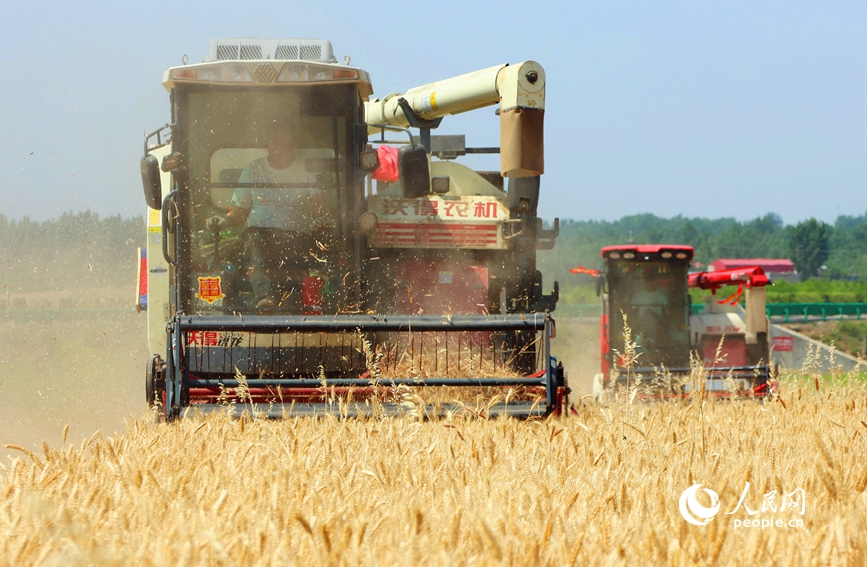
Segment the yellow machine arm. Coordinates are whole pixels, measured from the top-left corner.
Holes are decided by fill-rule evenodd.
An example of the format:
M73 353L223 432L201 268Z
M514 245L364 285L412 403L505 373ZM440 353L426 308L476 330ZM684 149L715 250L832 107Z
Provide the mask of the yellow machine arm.
M545 93L545 73L541 65L533 61L527 61L514 65L501 65L413 88L402 94L394 93L365 103L365 119L372 133L379 132L382 125L406 128L421 124L435 128L442 117L481 108L499 103L500 129L501 174L505 177L529 177L541 175L544 171L543 128Z

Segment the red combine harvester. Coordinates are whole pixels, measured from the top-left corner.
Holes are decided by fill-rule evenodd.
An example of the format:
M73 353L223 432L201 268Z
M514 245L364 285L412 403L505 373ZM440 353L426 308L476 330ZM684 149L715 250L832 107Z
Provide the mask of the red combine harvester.
M624 245L603 248L601 252L604 264L597 276L597 287L603 302L601 325L601 373L594 377L594 393L598 397L609 391L636 388L642 397L686 396L692 386L696 358L703 362L707 381L705 387L709 393L720 396L752 397L767 395L770 382L770 356L764 287L771 282L759 267L688 274L694 254L693 247L673 245ZM713 294L701 313L692 315L689 288L709 289ZM715 291L727 285L737 285L739 289L730 297L718 302ZM744 308L739 304L742 297L746 299Z

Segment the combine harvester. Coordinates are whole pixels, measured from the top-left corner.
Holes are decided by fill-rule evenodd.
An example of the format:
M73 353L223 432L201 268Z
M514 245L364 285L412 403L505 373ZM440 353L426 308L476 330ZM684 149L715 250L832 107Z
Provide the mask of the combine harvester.
M601 373L594 376L594 394L598 397L607 392L637 387L640 397L674 397L687 395L692 384L693 360L702 360L707 379L705 389L711 396L762 397L768 394L770 383L769 323L766 313L765 286L771 283L760 267L711 272L688 273L695 250L687 246L655 245L627 245L602 248L603 270L595 272L581 268L574 269L572 273L590 273L597 277L597 292L602 296L603 310L601 322ZM713 293L701 313L692 315L689 288L709 289ZM716 290L729 285L738 285L737 291L727 299L717 301ZM626 340L626 326L629 327L630 345ZM740 305L740 298L745 296L745 308Z
M494 397L513 388L507 400L486 407L490 414L539 415L561 411L566 393L563 368L549 353L558 288L544 296L535 251L553 247L558 229L544 230L536 214L543 163L544 70L535 61L493 67L374 100L368 72L336 61L329 41L298 39L235 39L213 41L206 61L167 69L163 82L170 95L171 123L147 136L141 170L149 215L147 249L140 253L139 310L147 310L150 360L146 375L147 401L163 405L167 420L181 416L191 407L206 413L230 402L249 402L270 417L322 414L337 409L347 415L402 412L395 392L418 386L483 387ZM444 116L499 104L500 148L468 148L462 136L430 136ZM452 160L473 153L500 153L500 172L477 172ZM386 132L399 133L397 142L386 139Z

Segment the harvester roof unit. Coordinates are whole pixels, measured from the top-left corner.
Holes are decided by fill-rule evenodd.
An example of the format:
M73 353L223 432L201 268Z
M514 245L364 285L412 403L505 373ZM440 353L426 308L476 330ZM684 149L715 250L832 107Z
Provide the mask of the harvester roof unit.
M224 85L295 86L312 85L336 82L358 84L358 92L366 101L373 92L369 74L362 69L337 64L330 42L326 40L296 39L264 39L240 38L234 39L212 40L208 57L201 63L170 68L164 73L163 85L169 92L178 83L220 84Z
M239 38L211 40L209 52L205 62L211 62L229 60L256 60L267 59L288 61L293 60L303 60L327 63L337 63L331 43L327 40L319 39L286 38L280 39Z
M674 245L630 245L605 246L601 251L602 258L619 259L621 258L629 260L642 257L648 259L660 257L663 259L668 259L673 257L680 260L692 260L694 253L694 249L688 246Z

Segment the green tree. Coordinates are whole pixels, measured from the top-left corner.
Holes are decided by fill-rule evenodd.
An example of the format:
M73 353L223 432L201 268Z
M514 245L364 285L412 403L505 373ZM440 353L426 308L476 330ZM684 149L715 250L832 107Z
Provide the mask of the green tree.
M771 234L783 228L783 222L781 217L775 213L769 213L762 217L758 218L748 223L751 225L759 232L763 234Z
M687 219L684 223L681 230L681 238L684 244L693 246L697 246L700 236L699 232L695 225L691 220Z
M826 223L818 221L814 218L796 224L792 229L789 244L791 258L801 276L802 280L817 276L820 268L828 258L830 253L830 227Z

